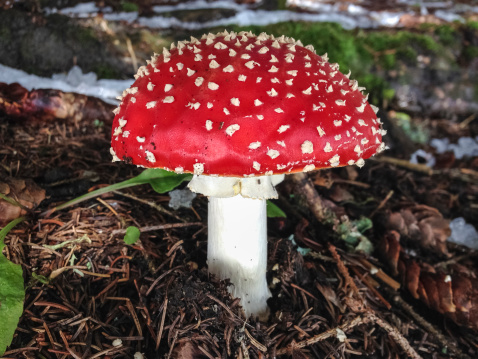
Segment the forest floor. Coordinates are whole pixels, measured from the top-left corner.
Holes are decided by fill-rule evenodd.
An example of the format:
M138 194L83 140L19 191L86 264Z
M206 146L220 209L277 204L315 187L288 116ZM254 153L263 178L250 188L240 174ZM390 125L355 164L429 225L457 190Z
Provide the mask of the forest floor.
M478 252L446 241L450 234L450 220L459 217L472 224L478 223L478 156L459 157L451 150L440 153L428 143L432 138L447 138L452 144L467 136L473 141L478 135L476 74L478 70L478 26L473 22L462 24L421 26L391 31L361 30L347 32L333 25L287 24L271 25L263 31L280 32L318 42L319 50L331 45L315 37L320 29L344 41L328 56L341 64L353 58L358 76L368 84L389 134L384 138L390 150L368 161L363 168L351 167L322 170L310 174L308 183L318 194L312 198L290 178L278 186L279 198L275 203L288 217L269 218L268 280L272 294L268 321L245 318L238 300L228 295L227 284L207 274L207 198L198 195L190 208L170 209L168 194L158 194L146 184L112 192L62 210L50 211L57 205L96 189L140 175L141 169L111 160L110 149L112 106L87 96L40 90L35 93L44 104L36 113L22 107L28 93L19 86L0 85L0 192L31 208L24 211L0 199L0 226L24 213L26 219L7 234L4 253L11 262L22 265L26 293L24 309L12 342L3 358L158 358L262 358L266 357L319 358L476 358L478 354ZM190 32L151 31L124 24L109 24L107 35L100 20L82 20L67 25L87 28L89 36L105 45L93 68L108 56L117 56L107 61L112 74L123 73L132 65L131 49L120 46L111 38L128 38L140 65L154 49ZM16 9L27 26L48 28L49 17ZM124 237L127 226L137 226L142 234L135 244L125 244ZM421 157L416 165L409 162L410 155L419 148L434 156L433 166ZM307 202L321 203L327 215L320 217ZM50 76L49 69L38 69L33 72ZM359 71L368 60L366 71ZM30 63L32 70L40 61Z

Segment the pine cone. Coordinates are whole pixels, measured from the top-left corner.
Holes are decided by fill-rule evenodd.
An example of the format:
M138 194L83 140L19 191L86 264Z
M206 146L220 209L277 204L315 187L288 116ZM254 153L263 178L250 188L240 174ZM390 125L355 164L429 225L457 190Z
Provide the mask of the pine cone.
M454 273L449 274L442 272L436 272L433 267L425 263L419 263L408 256L403 252L400 243L400 234L396 231L391 230L386 233L381 242L380 249L393 274L399 276L403 285L407 288L414 298L421 300L431 308L445 315L459 325L478 330L478 280L471 276L460 271L458 267Z
M424 205L418 205L403 209L398 212L394 212L389 215L386 221L386 228L390 230L394 230L398 232L402 238L406 237L409 240L417 242L420 246L428 250L432 250L436 253L444 255L449 255L446 244L447 239L451 233L449 226L449 221L445 219L437 209Z

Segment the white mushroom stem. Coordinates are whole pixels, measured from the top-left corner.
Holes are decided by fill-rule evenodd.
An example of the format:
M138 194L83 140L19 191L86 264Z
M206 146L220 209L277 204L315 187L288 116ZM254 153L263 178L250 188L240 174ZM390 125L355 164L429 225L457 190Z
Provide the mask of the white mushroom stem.
M266 198L277 198L277 193L274 186L283 180L283 175L244 178L234 177L216 177L199 175L194 177L188 186L192 191L209 196L208 215L208 264L209 272L214 274L221 279L230 279L232 284L230 288L232 295L241 299L241 304L247 316L252 315L265 319L268 313L268 307L266 301L271 295L267 285L266 275L267 257L267 225Z
M208 264L209 272L223 279L229 278L232 284L230 288L232 295L241 299L241 304L247 316L251 315L265 317L268 312L267 299L271 296L266 279L267 253L267 229L266 200L245 198L240 195L227 198L210 197L208 208Z

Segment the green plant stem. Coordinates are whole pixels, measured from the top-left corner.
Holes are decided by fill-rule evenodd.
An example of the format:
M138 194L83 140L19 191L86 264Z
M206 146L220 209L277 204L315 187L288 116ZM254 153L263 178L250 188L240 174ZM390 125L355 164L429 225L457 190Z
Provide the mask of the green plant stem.
M4 246L4 240L6 236L10 231L13 228L18 224L26 220L26 217L22 216L15 219L8 223L5 227L0 230L0 252L3 250Z
M144 183L138 183L131 181L135 178L101 188L80 196L44 212L41 214L47 216L58 210L62 210L63 209L96 197L109 192L119 190Z
M41 216L48 216L57 211L96 197L109 192L116 191L130 187L149 183L157 193L163 193L175 188L175 187L185 180L189 180L192 176L188 174L184 174L178 175L164 170L156 169L147 169L139 175L130 179L105 187L101 188L78 197L42 213ZM162 182L162 184L156 182L158 181Z
M15 206L17 206L23 209L25 207L17 201L12 198L9 197L4 194L0 193L0 198L9 203Z

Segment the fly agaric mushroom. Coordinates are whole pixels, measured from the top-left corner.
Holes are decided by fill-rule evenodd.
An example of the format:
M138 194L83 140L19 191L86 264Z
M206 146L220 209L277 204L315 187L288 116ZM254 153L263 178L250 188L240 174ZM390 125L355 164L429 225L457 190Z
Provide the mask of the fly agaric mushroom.
M267 243L266 222L266 199L278 197L274 186L283 174L356 164L361 167L366 159L383 149L381 122L376 116L376 108L369 104L357 82L338 71L338 64L330 64L326 56L317 56L312 46L303 46L301 42L284 36L278 38L264 33L256 36L249 32L210 34L173 44L160 55L155 54L150 62L138 70L135 83L124 92L113 123L111 152L114 159L150 168L161 168L178 173L194 173L189 189L208 196L208 270L223 279L229 278L232 284L232 294L240 299L246 314L263 316L268 310L266 301L270 296L266 278Z

